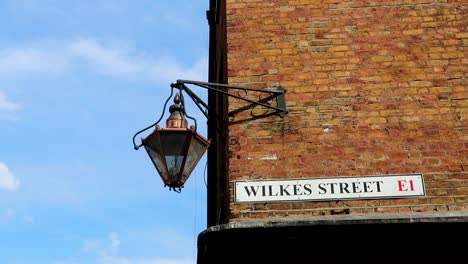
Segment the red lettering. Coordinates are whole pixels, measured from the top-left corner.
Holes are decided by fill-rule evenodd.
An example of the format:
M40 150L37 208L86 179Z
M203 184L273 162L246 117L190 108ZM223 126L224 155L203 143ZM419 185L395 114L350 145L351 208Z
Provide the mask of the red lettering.
M398 180L398 185L399 191L408 191L406 184L406 181L404 180Z
M413 180L398 180L398 185L399 191L414 191L414 184Z

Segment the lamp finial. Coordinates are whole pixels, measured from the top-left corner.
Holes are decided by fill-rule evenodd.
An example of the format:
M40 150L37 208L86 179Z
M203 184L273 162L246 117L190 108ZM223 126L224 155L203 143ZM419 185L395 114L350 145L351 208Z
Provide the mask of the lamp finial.
M166 127L169 128L186 128L188 127L188 123L185 117L184 110L184 106L181 102L181 99L179 93L177 92L174 98L174 103L171 107L170 105L169 111L171 114L169 117L166 121Z

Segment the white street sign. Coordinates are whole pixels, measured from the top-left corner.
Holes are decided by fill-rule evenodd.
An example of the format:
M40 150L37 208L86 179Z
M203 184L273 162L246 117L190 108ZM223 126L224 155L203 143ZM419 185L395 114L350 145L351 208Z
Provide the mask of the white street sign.
M423 196L425 195L424 183L422 174L371 176L353 177L317 178L282 180L239 181L235 181L235 203L252 203L282 201L299 201L322 200L359 199L374 199Z

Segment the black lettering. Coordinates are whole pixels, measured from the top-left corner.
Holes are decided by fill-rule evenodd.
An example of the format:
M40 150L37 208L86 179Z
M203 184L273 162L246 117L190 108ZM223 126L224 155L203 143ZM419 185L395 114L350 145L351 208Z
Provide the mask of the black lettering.
M294 195L302 195L302 192L300 192L301 190L301 185L299 184L294 184L293 187L294 185L294 189L293 191Z
M266 186L265 185L261 186L262 188L262 196L265 197L266 195Z
M252 192L253 196L256 196L259 188L259 186L248 186L244 186L245 190L249 197L250 197ZM250 187L250 191L249 192L249 188L247 187Z
M269 187L269 196L278 196L278 195L277 191L274 195L273 192L273 186L271 185L267 186Z
M348 187L348 183L339 183L340 187L340 193L344 193L344 190L346 193L350 193L348 189L349 185Z
M334 188L337 183L329 183L330 187L330 193L333 194L335 193L335 188Z
M381 192L381 188L380 184L384 182L382 181L376 181L373 183L376 183L377 187L377 192Z
M304 191L305 190L303 194L306 195L311 195L312 193L311 185L309 184L304 184L303 189L304 187Z
M359 185L360 183L358 182L353 182L352 185L353 193L359 193L363 192L359 189Z
M289 196L291 195L287 190L287 188L291 185L286 185L286 187L283 186L285 185L280 185L280 195L283 196L285 194Z
M363 182L364 188L364 192L372 192L372 190L370 186L370 182Z
M326 188L324 186L325 184L324 183L320 183L318 186L320 190L319 189L319 194L326 194L327 192Z

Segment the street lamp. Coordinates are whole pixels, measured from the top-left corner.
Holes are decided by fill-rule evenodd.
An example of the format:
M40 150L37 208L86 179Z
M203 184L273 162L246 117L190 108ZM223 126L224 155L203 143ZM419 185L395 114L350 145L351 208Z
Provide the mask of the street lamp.
M193 170L210 145L210 140L206 139L196 131L197 126L196 119L186 114L183 93L184 92L188 95L207 118L209 118L208 113L209 106L191 90L186 85L191 84L213 91L243 100L255 105L264 107L283 117L287 114L284 95L286 90L281 87L273 89L260 89L223 84L184 80L177 80L176 83L171 84L171 93L164 105L163 113L157 122L137 132L133 137L134 150L138 150L143 145L151 160L166 186L173 191L180 192ZM228 89L266 93L270 95L258 101L255 101L229 92L223 89ZM179 90L174 97L174 103L169 109L170 115L166 122L166 128L162 128L158 125L162 118L167 104L174 94L174 88ZM155 128L151 134L142 139L142 143L138 146L135 142L137 135L153 127ZM192 119L195 125L188 127L187 118ZM269 103L271 99L276 99L276 106Z

